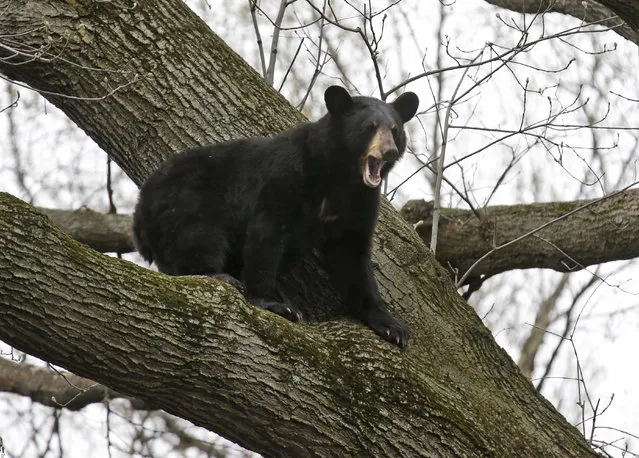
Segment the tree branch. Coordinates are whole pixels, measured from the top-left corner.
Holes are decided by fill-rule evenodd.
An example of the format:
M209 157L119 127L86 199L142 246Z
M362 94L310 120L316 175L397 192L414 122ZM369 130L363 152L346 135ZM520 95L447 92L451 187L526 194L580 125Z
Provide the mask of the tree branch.
M533 376L536 360L539 350L543 345L546 334L546 330L553 321L558 304L558 299L564 292L569 284L569 273L564 273L555 287L552 293L542 301L538 308L534 322L526 339L523 344L519 359L518 364L523 374L530 378Z
M597 205L596 209L574 214L564 221L559 221L542 234L552 233L551 238L529 238L504 251L494 253L489 260L477 266L472 277L489 276L509 270L531 268L549 268L557 271L568 272L580 270L591 265L639 257L639 232L633 222L639 218L639 190L629 190L617 198ZM438 237L440 246L436 257L442 265L456 269L463 273L484 254L492 249L495 242L499 244L516 238L593 200L488 207L483 210L483 219L478 219L475 212L455 209L443 209L443 230ZM134 251L131 235L131 216L122 214L115 215L95 212L84 207L78 210L39 209L64 231L77 240L99 251L125 253ZM418 223L417 231L426 244L430 239L430 231L432 204L421 200L415 200L407 203L402 210L402 216L412 224ZM561 247L561 252L543 240L551 240L553 245ZM579 238L573 237L576 229L582 234ZM578 265L562 253L567 253Z
M85 244L98 251L105 253L127 253L135 250L132 238L132 217L128 215L96 212L84 206L77 210L64 210L40 208L37 209L48 216L53 222L65 232L78 241Z
M0 391L13 393L28 397L34 401L49 407L64 408L71 410L79 410L90 404L103 402L108 399L124 398L130 401L135 409L149 410L148 405L142 401L125 396L93 381L67 372L60 372L27 364L14 362L4 358L0 358Z
M529 13L533 14L545 11L561 13L572 16L587 23L598 23L603 26L611 27L617 34L639 45L639 7L636 2L628 0L590 0L586 2L579 0L542 0L538 1L518 0L484 0L488 3L519 13Z
M492 255L474 268L469 280L483 276L491 276L508 270L530 268L548 268L562 272L576 271L595 264L639 257L639 231L634 223L639 216L639 190L628 190L618 195L602 201L551 225L537 234L545 240L535 237L529 237ZM441 264L463 274L479 259L495 247L521 236L582 206L600 199L578 201L542 203L520 205L487 207L481 220L472 211L451 209L445 210L442 216L437 257ZM431 203L415 200L407 203L402 210L402 215L407 221L417 225L416 230L425 243L430 240ZM552 245L558 246L563 253L559 252ZM570 260L562 253L570 255Z

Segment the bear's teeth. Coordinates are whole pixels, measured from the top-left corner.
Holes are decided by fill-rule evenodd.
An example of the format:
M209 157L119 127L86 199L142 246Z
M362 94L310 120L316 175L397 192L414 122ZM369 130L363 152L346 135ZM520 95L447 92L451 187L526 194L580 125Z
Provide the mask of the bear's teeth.
M367 186L372 187L377 187L381 182L381 178L380 173L385 161L378 159L371 155L368 155L366 163L364 177L364 182Z

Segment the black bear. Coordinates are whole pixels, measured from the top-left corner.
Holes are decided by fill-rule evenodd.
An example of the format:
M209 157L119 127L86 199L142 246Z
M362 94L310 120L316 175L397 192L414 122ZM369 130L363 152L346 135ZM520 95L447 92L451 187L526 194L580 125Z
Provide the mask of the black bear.
M351 97L343 87L333 86L327 89L324 96L328 113L316 122L302 124L270 138L252 138L189 149L168 159L143 185L135 211L133 227L136 247L147 261L156 263L160 271L173 275L211 275L244 288L247 298L255 305L294 321L302 319L295 305L285 303L278 292L277 277L293 258L313 253L318 257L340 293L348 312L365 323L381 337L403 347L409 342L409 330L388 313L378 291L371 264L371 244L378 213L381 182L404 152L406 141L403 125L415 115L419 101L414 93L406 92L391 103L368 97Z

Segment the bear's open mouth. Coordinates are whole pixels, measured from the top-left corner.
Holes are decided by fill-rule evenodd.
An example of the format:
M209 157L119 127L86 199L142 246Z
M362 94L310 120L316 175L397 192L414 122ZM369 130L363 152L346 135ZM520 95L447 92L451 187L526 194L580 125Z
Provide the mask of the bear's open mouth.
M363 177L364 183L366 185L373 188L378 187L380 184L382 179L380 174L382 169L386 162L386 161L375 157L369 154L366 158Z

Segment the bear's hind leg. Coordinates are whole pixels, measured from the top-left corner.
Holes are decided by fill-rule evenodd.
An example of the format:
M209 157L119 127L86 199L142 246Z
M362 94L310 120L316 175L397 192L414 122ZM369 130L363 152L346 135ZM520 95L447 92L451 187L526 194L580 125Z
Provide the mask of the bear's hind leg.
M243 270L242 279L246 288L247 298L256 306L277 314L291 321L297 322L302 320L302 313L295 306L283 302L277 290L277 277L287 240L287 236L282 228L268 217L266 211L249 223L245 243L243 255Z
M176 231L166 231L160 241L156 260L159 270L170 275L211 275L223 273L225 261L229 250L229 246L226 236L221 228L201 223L183 225Z
M173 275L200 275L212 277L223 281L234 287L245 296L245 288L241 281L229 273L225 272L225 263L230 249L224 231L219 228L203 224L193 224L183 228L159 258L157 263L160 271Z

